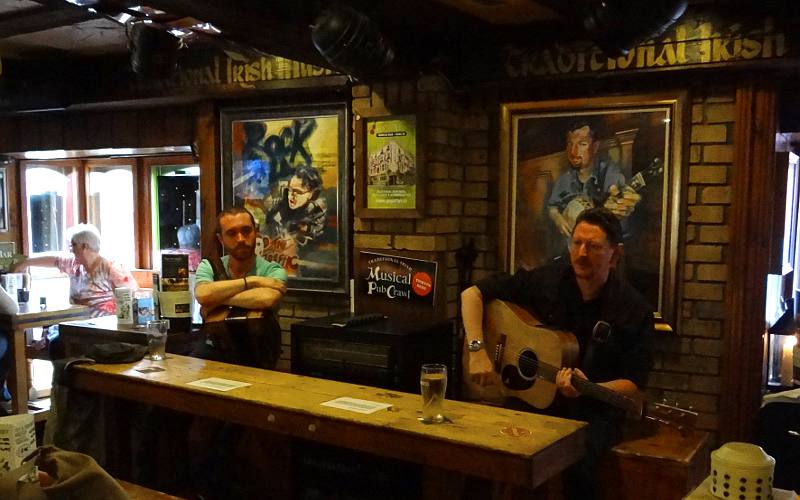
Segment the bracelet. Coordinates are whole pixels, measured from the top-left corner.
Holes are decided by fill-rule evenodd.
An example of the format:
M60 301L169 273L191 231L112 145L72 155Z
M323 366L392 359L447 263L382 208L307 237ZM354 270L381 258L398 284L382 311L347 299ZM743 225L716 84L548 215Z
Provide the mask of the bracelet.
M246 277L247 276L243 277L244 283L244 289L247 290L248 288L248 286Z

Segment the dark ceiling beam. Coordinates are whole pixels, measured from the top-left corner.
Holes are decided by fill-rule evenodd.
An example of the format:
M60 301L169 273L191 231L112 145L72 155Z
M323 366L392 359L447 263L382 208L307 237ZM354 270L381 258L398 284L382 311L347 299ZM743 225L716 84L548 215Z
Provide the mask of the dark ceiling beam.
M65 5L58 7L35 7L6 14L0 16L0 39L61 27L95 19L99 16L84 9Z
M250 46L262 52L324 67L330 67L313 45L310 33L310 27L316 14L315 3L304 0L228 0L224 3L217 0L147 0L146 5L182 17L190 17L210 23L222 31L222 36L232 41ZM106 0L102 2L103 8L130 7L133 2Z

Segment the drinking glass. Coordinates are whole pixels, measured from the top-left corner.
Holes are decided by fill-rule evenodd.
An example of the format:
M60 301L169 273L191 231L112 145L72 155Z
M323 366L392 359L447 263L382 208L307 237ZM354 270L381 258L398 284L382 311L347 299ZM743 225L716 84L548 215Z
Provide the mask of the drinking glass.
M445 419L442 408L447 384L447 367L442 364L425 364L421 366L420 383L422 402L422 413L421 420L426 423L442 423Z
M166 358L165 353L165 349L167 338L167 333L169 329L169 320L156 320L147 322L148 345L148 359L153 360L163 360Z

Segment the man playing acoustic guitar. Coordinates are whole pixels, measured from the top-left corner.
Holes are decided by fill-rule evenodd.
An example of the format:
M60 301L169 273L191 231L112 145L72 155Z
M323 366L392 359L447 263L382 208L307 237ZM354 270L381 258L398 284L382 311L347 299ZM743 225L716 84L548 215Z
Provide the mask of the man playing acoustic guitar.
M593 385L636 399L652 365L653 311L639 293L617 276L615 266L622 253L622 228L616 216L606 208L591 208L580 214L572 231L568 263L564 257L542 267L481 281L461 294L463 321L468 351L468 372L470 380L483 386L505 383L506 374L501 381L484 343L484 305L495 299L505 300L527 308L545 325L570 332L575 335L579 346L579 362L575 368L557 367L554 379L558 394L546 413L589 422L585 457L565 472L565 492L569 499L596 499L595 470L598 457L621 439L624 411L601 401L581 394L582 382L595 381ZM512 407L534 409L519 400L509 400Z

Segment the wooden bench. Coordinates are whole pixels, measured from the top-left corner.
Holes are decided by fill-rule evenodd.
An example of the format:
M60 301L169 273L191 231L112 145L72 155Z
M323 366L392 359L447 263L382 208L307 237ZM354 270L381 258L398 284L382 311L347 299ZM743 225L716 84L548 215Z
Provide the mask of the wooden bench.
M621 443L613 448L609 456L602 461L599 468L600 483L603 487L603 498L610 500L673 500L683 498L708 476L710 458L708 432L694 431L684 436L674 428L663 426L653 426L644 431L638 428Z

